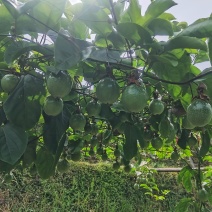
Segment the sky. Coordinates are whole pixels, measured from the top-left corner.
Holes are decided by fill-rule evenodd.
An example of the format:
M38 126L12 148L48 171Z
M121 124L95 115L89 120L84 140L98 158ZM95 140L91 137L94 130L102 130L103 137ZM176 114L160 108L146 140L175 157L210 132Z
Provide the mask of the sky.
M171 13L176 17L177 21L185 21L189 23L190 24L194 22L196 20L200 18L202 18L209 17L212 12L212 0L175 0L173 1L177 3L177 5L172 7L172 8L167 11ZM142 14L146 9L148 5L149 5L151 1L149 0L139 0L141 5L142 5Z

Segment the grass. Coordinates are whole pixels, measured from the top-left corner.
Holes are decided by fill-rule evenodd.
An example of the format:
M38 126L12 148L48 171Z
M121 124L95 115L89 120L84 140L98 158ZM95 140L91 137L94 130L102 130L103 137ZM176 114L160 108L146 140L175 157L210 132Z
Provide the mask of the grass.
M93 165L80 162L82 163L71 163L71 168L68 173L62 174L57 174L53 177L47 180L40 180L38 176L31 177L25 172L22 176L19 172L14 172L14 177L11 183L7 184L2 184L0 188L0 211L29 212L55 212L59 211L90 212L138 212L142 211L149 212L158 211L169 212L173 211L176 204L182 197L187 195L184 190L176 182L176 174L158 174L156 178L162 189L170 189L171 191L167 196L166 201L157 201L150 197L144 194L144 190L140 189L136 191L133 187L135 180L135 174L128 174L121 171L114 171L111 169L111 165L103 164Z

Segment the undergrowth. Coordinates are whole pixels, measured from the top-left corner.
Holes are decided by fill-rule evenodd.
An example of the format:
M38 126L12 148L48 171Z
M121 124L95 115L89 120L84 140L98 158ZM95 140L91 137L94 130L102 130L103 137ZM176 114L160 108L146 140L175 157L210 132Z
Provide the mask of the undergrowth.
M47 180L42 180L37 176L30 177L27 173L14 172L12 182L8 183L2 183L0 189L0 211L5 211L44 212L70 211L79 212L125 212L172 211L179 200L186 195L184 189L177 185L175 174L157 174L156 177L157 181L162 189L170 190L164 201L157 201L151 197L144 194L144 190L141 189L135 190L133 186L135 184L136 174L134 173L127 174L120 169L119 171L113 171L111 165L103 164L93 165L81 162L79 163L72 163L69 172L62 174L57 174L53 177Z

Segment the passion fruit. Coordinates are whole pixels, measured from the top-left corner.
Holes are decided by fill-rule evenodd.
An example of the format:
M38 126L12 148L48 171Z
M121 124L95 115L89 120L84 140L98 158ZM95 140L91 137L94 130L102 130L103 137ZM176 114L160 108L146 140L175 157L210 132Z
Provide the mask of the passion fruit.
M57 166L57 170L61 173L65 173L67 170L68 172L68 170L70 166L69 162L65 159L61 159L60 161L59 159Z
M145 88L143 84L143 86L135 85L137 84L134 84L127 86L124 90L121 97L121 102L124 108L129 112L133 112L138 113L136 112L141 112L147 104L148 96Z
M80 151L78 152L72 153L71 156L71 160L75 161L76 162L80 160L81 158L81 152Z
M107 77L99 81L96 88L96 95L99 101L105 104L112 104L116 101L117 101L120 95L120 88L117 82L111 78Z
M198 142L196 138L192 135L188 138L187 143L189 147L191 147L195 146Z
M117 160L114 164L113 162L113 168L114 170L118 170L120 168L120 164Z
M85 119L84 115L80 114L76 114L72 115L69 121L69 124L72 129L78 131L83 131L86 124L86 117Z
M73 83L72 79L69 74L66 73L61 71L57 75L53 74L50 74L48 78L46 84L47 82L47 88L50 94L54 97L58 97L62 98L68 95L70 92L72 88Z
M171 157L172 160L177 161L178 160L180 156L177 151L173 151L170 157Z
M188 106L187 111L187 118L190 123L196 127L203 127L210 123L210 122L212 118L212 109L211 105L207 102L203 100L199 99L196 99Z
M88 102L86 106L86 110L88 114L89 117L95 116L93 117L98 117L101 110L101 104L96 101L91 101L89 102Z
M1 86L4 91L4 92L9 93L14 90L14 89L17 85L19 81L19 77L13 74L6 74L1 80Z
M63 108L63 102L61 98L55 98L52 96L48 96L45 101L44 104L43 109L46 114L50 116L56 116L60 114L62 112Z
M208 200L208 192L204 189L200 189L197 193L197 195L198 199L202 202L204 202Z
M160 137L156 137L151 140L152 147L156 149L157 150L158 150L163 146L163 142L161 138Z
M154 115L160 115L164 110L164 104L161 100L157 99L153 99L150 103L149 108L150 112Z

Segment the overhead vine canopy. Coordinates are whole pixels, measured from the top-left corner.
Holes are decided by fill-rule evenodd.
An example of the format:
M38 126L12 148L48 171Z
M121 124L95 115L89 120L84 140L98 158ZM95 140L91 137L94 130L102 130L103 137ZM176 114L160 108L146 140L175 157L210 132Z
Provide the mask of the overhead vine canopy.
M112 161L114 168L118 168L122 163L127 171L131 170L130 162L134 157L140 162L145 155L152 154L160 158L166 157L183 158L193 155L199 158L200 166L203 160L211 161L211 148L210 141L212 134L212 71L211 67L201 71L195 64L212 60L212 21L211 17L200 19L188 26L186 22L178 22L173 15L165 11L177 4L171 0L153 0L142 17L141 12L141 6L138 0L125 1L101 0L83 0L75 5L66 0L38 0L24 1L0 0L0 75L1 79L0 134L0 171L7 173L19 166L37 171L42 178L47 178L54 174L56 167L61 171L69 165L68 160L80 160L82 152L85 157L92 157L96 153L106 160ZM183 171L189 173L187 180L197 175L188 168ZM199 189L203 187L200 179L197 183ZM193 185L184 183L188 191Z

